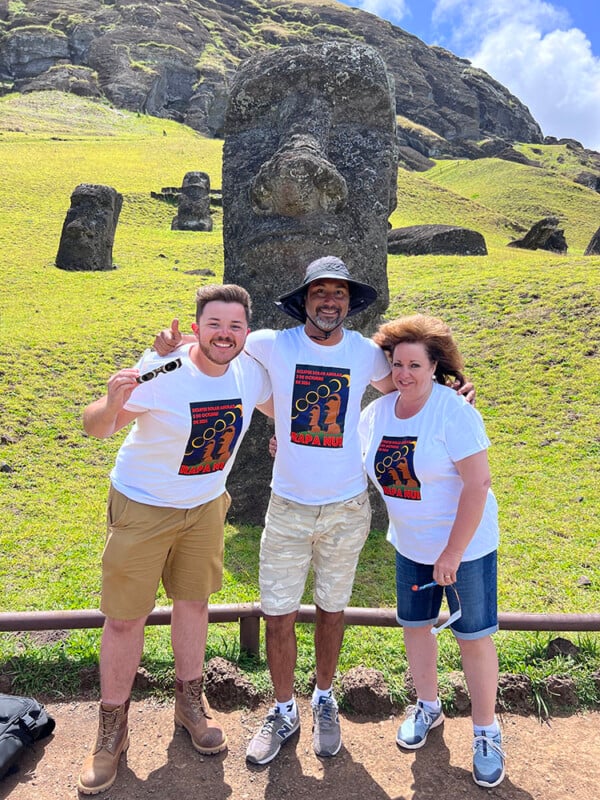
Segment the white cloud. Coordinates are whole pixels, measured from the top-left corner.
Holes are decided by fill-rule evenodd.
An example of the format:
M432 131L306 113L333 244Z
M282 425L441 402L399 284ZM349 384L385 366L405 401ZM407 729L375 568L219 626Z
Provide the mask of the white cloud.
M441 24L448 21L448 18L458 18L459 24L454 26L452 38L455 43L467 43L477 41L507 24L533 25L544 33L559 27L568 27L569 17L565 11L544 0L437 0L431 16L435 24Z
M527 105L546 135L576 138L589 147L600 150L600 59L593 57L589 41L579 29L556 30L543 36L535 28L506 25L484 39L477 53L471 56L473 62L491 74Z
M593 55L589 40L580 29L569 27L569 17L562 9L542 0L493 0L437 0L433 18L440 24L448 25L452 17L452 40L455 50L489 73L526 104L546 135L575 138L588 147L600 150L600 59Z
M407 4L407 0L341 0L344 2L362 10L376 15L381 18L389 20L397 25L409 11Z

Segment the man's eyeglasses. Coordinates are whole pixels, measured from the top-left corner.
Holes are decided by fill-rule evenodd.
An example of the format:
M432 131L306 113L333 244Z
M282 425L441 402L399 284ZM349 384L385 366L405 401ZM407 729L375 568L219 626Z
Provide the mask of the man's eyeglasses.
M141 375L136 378L136 383L143 383L151 380L161 373L167 373L172 372L182 366L182 362L180 358L178 358L171 361L167 362L152 370Z
M451 612L447 620L443 623L441 625L432 627L431 632L436 635L456 621L462 616L462 611L459 594L454 584L445 587L449 608L450 606L450 597L448 594L448 590L453 590L456 601L457 607L455 611ZM411 587L413 591L420 591L438 586L437 582L434 581L420 586L415 584Z

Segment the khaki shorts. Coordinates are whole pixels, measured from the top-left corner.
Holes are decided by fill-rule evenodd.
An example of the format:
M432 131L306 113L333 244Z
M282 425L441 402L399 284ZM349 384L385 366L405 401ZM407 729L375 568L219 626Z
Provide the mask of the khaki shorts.
M262 613L275 616L291 613L299 608L309 569L312 563L314 574L314 603L326 612L341 612L349 602L359 556L370 529L371 511L367 490L348 500L317 506L303 505L272 494L267 512L265 526L261 540L259 577Z
M159 583L161 577L167 596L173 600L207 600L210 594L220 589L222 584L223 562L224 521L231 500L227 492L207 503L191 509L183 509L159 507L139 503L128 498L111 486L107 510L107 536L102 559L102 588L101 611L107 616L117 619L136 619L147 615L153 610Z

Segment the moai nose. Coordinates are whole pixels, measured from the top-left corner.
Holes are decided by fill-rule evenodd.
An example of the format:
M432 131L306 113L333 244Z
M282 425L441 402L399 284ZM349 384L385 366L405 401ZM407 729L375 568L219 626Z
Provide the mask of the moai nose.
M346 205L348 194L346 181L333 164L328 160L314 137L306 134L295 134L266 162L262 165L251 186L251 199L254 210L262 214L277 214L289 217L300 217L317 211L336 212Z

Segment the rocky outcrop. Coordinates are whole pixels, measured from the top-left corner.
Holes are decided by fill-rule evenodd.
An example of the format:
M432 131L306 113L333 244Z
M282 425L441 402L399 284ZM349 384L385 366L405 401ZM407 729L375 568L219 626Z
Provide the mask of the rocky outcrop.
M98 76L91 68L69 64L58 64L45 71L40 75L26 82L23 86L23 92L45 91L54 90L71 93L84 97L101 98L103 94L98 82Z
M131 0L25 0L15 4L1 3L3 23L0 33L0 91L29 91L35 88L51 88L95 95L97 89L115 106L182 121L208 135L221 136L230 80L240 61L262 49L291 44L315 44L325 40L358 41L377 47L395 78L397 113L431 130L435 135L429 138L420 131L414 131L409 141L400 142L428 157L449 156L466 157L466 152L477 151L476 142L486 137L527 142L542 142L541 130L525 106L491 77L445 50L425 45L422 41L376 16L327 0L313 2L268 0L180 0L153 4ZM72 74L55 68L67 66L86 67L98 77L75 81Z
M497 153L496 157L503 160L510 161L528 166L539 166L539 163L531 159L527 158L524 154L519 152L511 146L507 146Z
M404 146L400 146L398 150L399 163L408 170L422 172L427 171L435 165L435 161L425 156L420 152L411 147Z
M587 171L583 171L574 178L574 182L600 193L600 175Z
M585 251L584 255L588 256L591 255L600 255L600 228L598 228L589 243Z
M564 230L558 228L559 221L557 217L552 216L541 219L533 225L523 238L510 242L507 246L532 250L541 249L559 253L566 253L568 248L564 235Z
M0 48L0 73L5 79L13 77L18 81L25 81L29 78L39 76L57 64L68 62L70 54L68 37L64 32L41 25L30 24L10 30L3 36Z
M393 229L388 232L388 253L413 256L420 255L487 255L487 249L484 237L479 232L456 226L436 224L426 224Z

